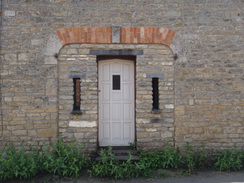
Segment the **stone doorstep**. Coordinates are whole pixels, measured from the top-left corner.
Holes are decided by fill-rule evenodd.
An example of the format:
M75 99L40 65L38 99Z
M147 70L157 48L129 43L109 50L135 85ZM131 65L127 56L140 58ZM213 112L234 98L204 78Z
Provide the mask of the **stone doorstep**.
M132 156L132 161L139 161L139 159L137 151L128 146L115 146L113 147L112 148L112 153L115 154L115 160L122 161L126 161L128 160L130 156L129 155L130 152ZM100 158L99 153L101 149L105 149L106 154L108 150L108 147L99 147L97 152L97 156L95 158L96 161L100 161L101 160L101 156Z

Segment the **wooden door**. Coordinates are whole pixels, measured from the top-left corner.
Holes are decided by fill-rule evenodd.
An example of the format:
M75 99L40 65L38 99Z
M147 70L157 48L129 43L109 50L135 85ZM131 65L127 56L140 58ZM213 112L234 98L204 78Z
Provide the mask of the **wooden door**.
M135 113L134 100L135 96L134 81L134 62L130 60L114 59L107 60L103 60L98 62L99 66L99 146L129 146L129 143L133 143L135 138Z

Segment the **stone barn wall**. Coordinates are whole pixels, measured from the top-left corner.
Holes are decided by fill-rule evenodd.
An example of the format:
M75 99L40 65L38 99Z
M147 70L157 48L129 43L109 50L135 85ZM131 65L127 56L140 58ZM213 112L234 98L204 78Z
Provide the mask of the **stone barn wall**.
M96 64L96 57L89 53L90 49L139 49L144 51L144 55L138 55L136 61L138 72L136 76L137 87L142 89L137 91L137 105L142 101L146 102L145 106L150 105L152 95L141 88L149 86L149 80L145 74L150 72L150 67L160 69L165 77L160 82L160 114L153 114L150 109L136 107L137 118L136 123L138 144L140 148L157 148L169 141L179 148L188 142L196 146L205 141L207 148L230 148L235 145L240 149L244 148L244 88L243 19L244 5L242 0L135 0L85 0L81 1L73 0L2 0L1 5L0 48L0 97L0 147L6 142L18 145L23 141L30 145L38 147L56 140L57 134L62 133L67 138L77 138L81 141L91 143L93 151L96 147L97 135L97 130L93 127L90 134L81 129L72 127L70 121L88 120L96 121L96 80L84 82L84 88L91 85L95 89L85 96L94 103L83 105L83 110L87 110L88 105L92 105L91 111L75 117L70 114L70 108L73 92L70 96L72 82L65 85L70 73L76 72L72 65L67 64L67 71L65 64L69 58L84 58L88 58L86 68L93 67L94 74L89 75L95 79L97 72L95 68ZM115 43L85 44L64 44L56 32L67 27L159 27L176 32L171 43L156 44L121 43L114 37ZM165 50L171 60L164 62L161 56ZM150 122L152 118L163 119L160 124ZM144 79L146 83L140 83L140 78ZM145 69L145 73L139 71Z

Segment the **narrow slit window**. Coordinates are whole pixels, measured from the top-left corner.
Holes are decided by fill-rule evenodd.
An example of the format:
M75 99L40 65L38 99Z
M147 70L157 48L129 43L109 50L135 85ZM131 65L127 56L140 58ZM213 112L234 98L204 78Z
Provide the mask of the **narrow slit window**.
M113 75L113 90L120 90L120 75Z
M153 110L158 110L159 108L159 87L158 89L159 85L158 82L159 84L158 78L152 78L152 87L153 91L152 89L153 104Z
M80 78L73 78L74 88L74 100L73 111L81 112L80 111L81 101L80 91L81 93L80 88Z

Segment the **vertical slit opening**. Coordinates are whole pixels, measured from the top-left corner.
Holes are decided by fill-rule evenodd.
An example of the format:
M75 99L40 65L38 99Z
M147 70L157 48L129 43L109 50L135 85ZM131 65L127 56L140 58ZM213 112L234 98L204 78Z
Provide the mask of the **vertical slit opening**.
M80 92L81 94L80 85L80 78L73 78L74 93L73 100L74 98L73 113L81 113L80 109L81 103L81 99Z
M158 85L159 87L159 83L158 79L160 78L152 78L152 89L154 90L152 90L153 106L153 110L159 110L159 90Z

